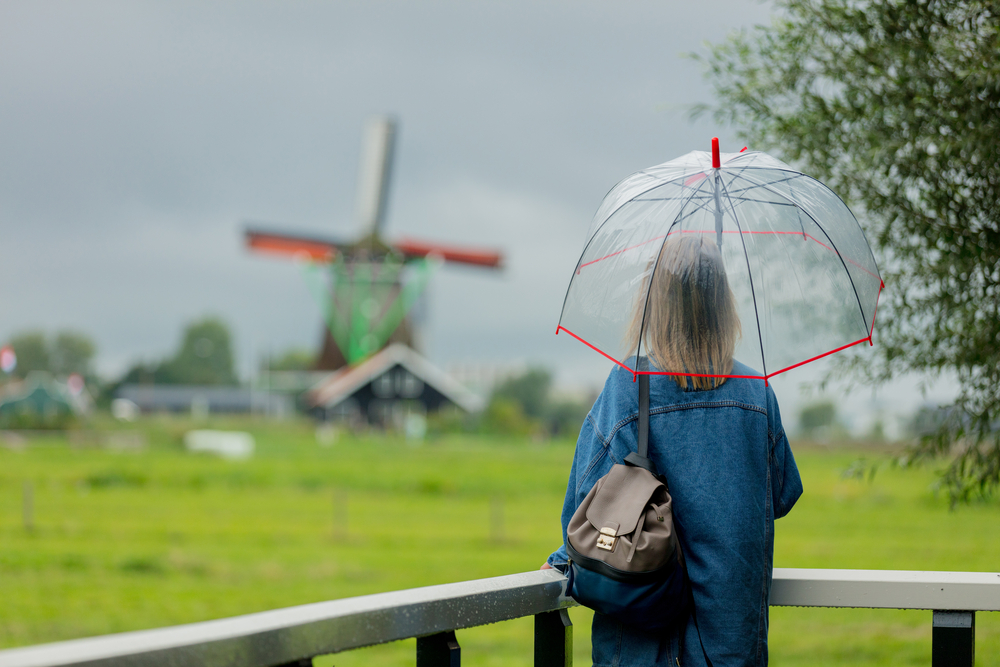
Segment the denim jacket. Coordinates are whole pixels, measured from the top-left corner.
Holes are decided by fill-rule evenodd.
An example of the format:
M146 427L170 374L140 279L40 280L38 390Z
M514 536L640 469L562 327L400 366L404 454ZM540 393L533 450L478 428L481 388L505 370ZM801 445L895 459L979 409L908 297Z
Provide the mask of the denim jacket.
M715 667L767 665L768 606L773 562L774 520L788 513L802 492L802 483L783 429L774 392L759 379L731 378L713 390L684 390L669 376L650 376L650 415L649 456L666 479L673 501L674 517L692 585L696 615L670 636L658 637L640 633L595 613L592 637L594 665L639 665L706 666L701 644ZM616 366L581 428L561 517L564 543L568 522L596 481L637 448L638 386L629 370ZM564 571L568 560L564 545L547 559L551 566ZM738 362L734 362L733 375L760 375Z

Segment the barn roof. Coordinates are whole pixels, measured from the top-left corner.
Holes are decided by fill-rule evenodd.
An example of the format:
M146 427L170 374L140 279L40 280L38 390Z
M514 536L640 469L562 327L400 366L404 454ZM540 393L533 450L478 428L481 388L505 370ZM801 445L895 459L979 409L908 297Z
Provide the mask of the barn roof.
M314 406L332 408L378 377L395 366L400 365L416 377L439 392L462 409L473 412L481 410L484 406L484 400L475 394L406 345L396 343L388 346L354 368L343 368L317 384L306 393L307 401Z

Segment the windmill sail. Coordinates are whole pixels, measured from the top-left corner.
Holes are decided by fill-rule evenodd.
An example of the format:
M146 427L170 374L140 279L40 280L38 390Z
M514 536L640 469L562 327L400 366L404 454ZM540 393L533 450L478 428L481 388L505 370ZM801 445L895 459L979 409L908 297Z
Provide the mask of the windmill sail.
M377 117L369 120L366 125L360 163L357 197L357 216L366 234L379 236L385 214L388 189L387 185L391 174L394 141L396 128L393 120L387 117Z

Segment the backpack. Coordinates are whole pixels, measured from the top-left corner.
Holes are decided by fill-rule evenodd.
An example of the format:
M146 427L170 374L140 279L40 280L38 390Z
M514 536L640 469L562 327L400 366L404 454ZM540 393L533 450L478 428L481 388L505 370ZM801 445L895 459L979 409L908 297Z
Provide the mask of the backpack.
M624 624L649 632L661 632L686 619L693 606L690 586L672 515L672 500L665 481L648 457L649 405L649 375L639 375L638 451L630 453L623 464L615 464L609 473L597 482L575 512L567 527L566 546L569 557L567 592L580 604L612 617Z

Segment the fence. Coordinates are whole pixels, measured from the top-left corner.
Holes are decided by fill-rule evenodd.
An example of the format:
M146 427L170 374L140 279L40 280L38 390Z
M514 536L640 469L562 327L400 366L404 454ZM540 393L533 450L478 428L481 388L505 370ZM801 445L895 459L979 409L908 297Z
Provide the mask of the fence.
M459 667L461 651L454 631L525 616L535 616L534 664L538 667L564 667L572 664L572 627L566 610L576 603L565 596L565 577L549 570L311 604L206 622L0 651L0 667L178 667L192 665L208 667L265 667L310 665L312 657L413 637L417 637L416 667ZM975 611L1000 611L1000 574L984 573L786 569L775 569L770 603L775 606L847 607L933 610L932 667L970 667L974 664Z

